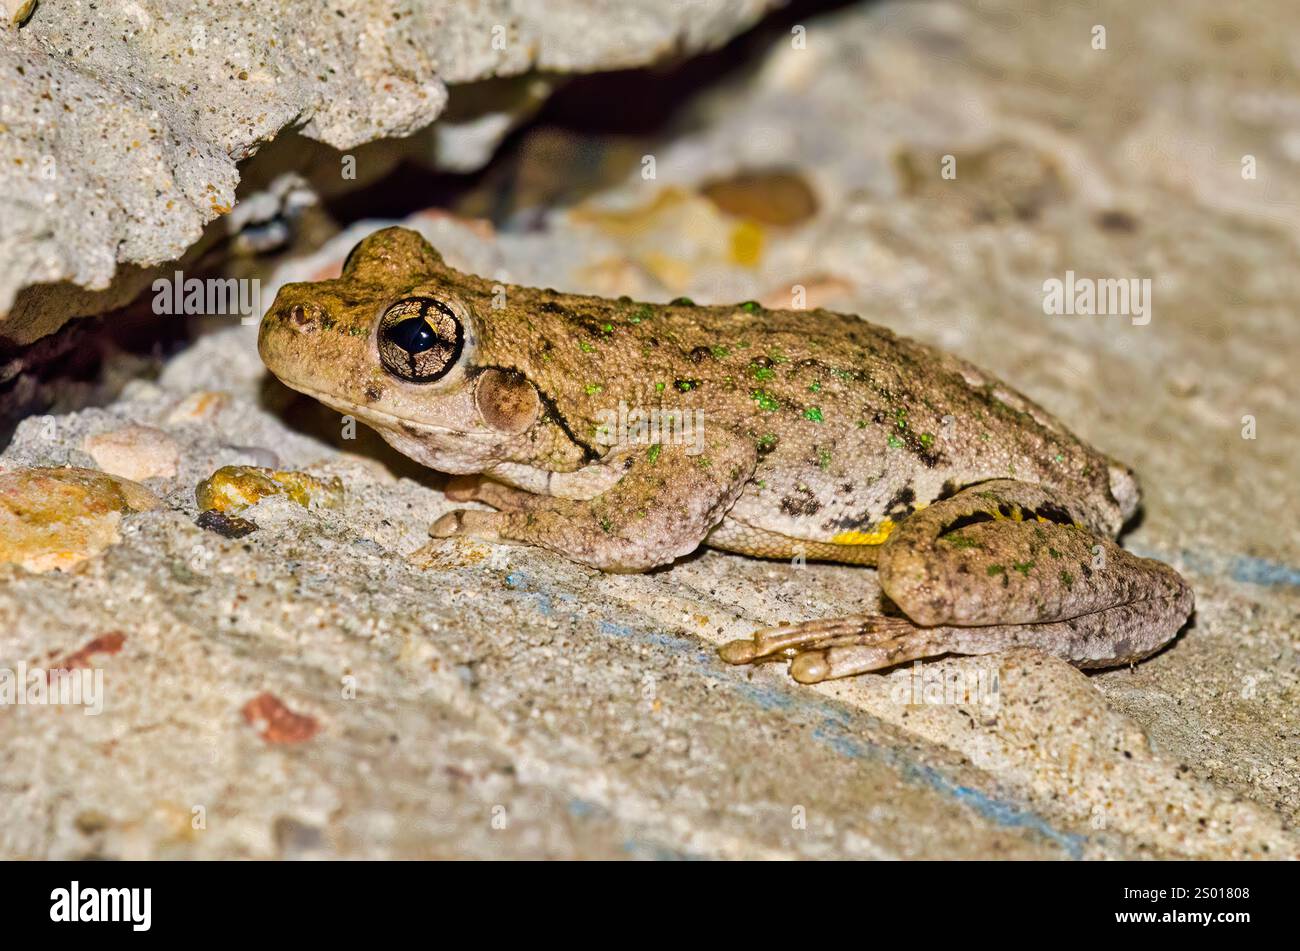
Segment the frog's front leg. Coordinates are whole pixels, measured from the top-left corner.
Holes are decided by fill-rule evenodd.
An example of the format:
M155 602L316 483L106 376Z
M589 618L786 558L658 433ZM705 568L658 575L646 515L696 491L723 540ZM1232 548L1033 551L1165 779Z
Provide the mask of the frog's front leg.
M688 446L654 444L631 456L631 463L618 483L590 500L553 498L487 482L473 488L457 483L452 495L488 502L507 510L494 512L458 510L439 518L429 531L436 538L467 535L490 541L517 541L550 549L578 562L611 572L637 572L663 565L693 551L733 505L754 469L757 456L751 443L719 437L707 441L703 453L691 454Z
M455 476L448 481L444 489L445 498L454 502L480 502L501 511L518 512L528 511L548 505L554 497L523 490L477 475Z
M980 654L1029 645L1061 656L1082 667L1104 667L1141 659L1171 640L1193 611L1193 593L1176 571L1162 563L1129 554L1111 540L1088 529L1066 499L1040 486L1008 480L996 480L971 487L908 518L881 548L878 565L881 588L906 618L863 615L758 631L752 640L735 641L723 647L723 658L737 664L779 654L793 655L792 676L806 683L884 668L913 659L947 653Z

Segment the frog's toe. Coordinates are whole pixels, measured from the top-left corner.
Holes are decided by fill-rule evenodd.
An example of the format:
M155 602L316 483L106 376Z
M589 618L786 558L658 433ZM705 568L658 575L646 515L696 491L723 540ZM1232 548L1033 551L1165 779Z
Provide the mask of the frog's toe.
M946 652L947 646L941 631L917 629L914 633L877 643L848 643L830 647L822 651L807 651L796 656L790 665L790 674L798 683L809 684L887 669L912 660L939 655Z
M730 664L745 664L780 655L793 656L790 673L799 683L810 683L889 666L893 663L889 648L901 640L917 633L917 627L906 619L873 614L842 617L813 620L790 626L781 626L759 630L750 638L731 641L719 649L720 658ZM842 654L849 647L859 648L856 653ZM871 666L863 667L870 650Z
M485 541L501 541L501 520L503 516L498 513L474 510L455 510L441 516L430 526L429 533L432 538L472 537Z
M463 521L463 516L468 513L464 510L455 510L442 515L430 526L429 535L434 538L448 538L464 534Z
M816 651L810 651L797 655L790 664L790 673L793 679L800 683L809 684L821 682L830 676L831 670L827 657L828 652Z
M719 655L726 662L730 664L749 664L758 658L758 647L753 639L739 639L731 641L719 648Z

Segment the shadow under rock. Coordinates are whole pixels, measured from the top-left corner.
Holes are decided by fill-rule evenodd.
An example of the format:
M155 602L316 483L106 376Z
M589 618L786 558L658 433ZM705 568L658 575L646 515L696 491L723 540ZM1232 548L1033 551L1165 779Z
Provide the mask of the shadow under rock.
M621 181L638 165L646 149L674 131L684 133L692 105L706 92L745 78L764 63L772 44L789 41L793 27L854 4L852 0L797 0L769 13L751 28L717 49L634 68L553 77L557 86L533 117L506 135L485 167L466 173L439 171L409 157L373 183L329 197L325 203L330 216L342 226L371 217L400 219L431 206L463 216L485 218L500 230L530 230L537 222L539 209L571 206ZM473 115L480 100L491 100L497 88L519 82L519 77L504 77L451 86L447 117L465 119Z

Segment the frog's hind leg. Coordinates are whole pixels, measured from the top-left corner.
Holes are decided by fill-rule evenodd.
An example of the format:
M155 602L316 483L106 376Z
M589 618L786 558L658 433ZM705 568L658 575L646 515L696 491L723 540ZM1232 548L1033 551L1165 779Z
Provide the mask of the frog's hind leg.
M794 679L805 684L885 667L931 653L928 636L918 636L919 628L905 618L863 614L804 622L796 625L768 628L757 631L751 638L732 641L720 648L721 659L733 664L752 663L763 659L780 656L792 656L790 672ZM915 652L907 657L901 656L908 650Z
M740 663L782 653L795 655L790 671L798 681L811 682L885 668L914 659L946 653L979 654L1028 645L1059 655L1082 667L1110 666L1140 659L1160 648L1176 634L1193 610L1192 591L1170 566L1126 553L1110 539L1089 531L1067 502L1043 487L1004 479L971 487L906 519L881 549L878 565L882 590L908 617L904 619L866 615L760 631L752 641L736 641L722 649L724 659Z
M790 656L790 675L799 683L813 683L885 669L914 660L952 653L970 655L992 653L1018 646L1029 646L1065 656L1080 666L1110 666L1147 655L1108 657L1102 660L1080 660L1078 655L1126 654L1132 647L1114 641L1114 632L1142 628L1159 621L1163 609L1142 605L1130 605L1065 620L1025 624L966 627L948 625L924 627L903 618L863 614L756 631L753 639L731 641L720 649L721 658L730 663L750 663L770 657Z
M875 546L838 544L797 538L746 524L728 515L704 540L709 547L761 558L817 560L875 566L877 551Z
M814 651L845 644L874 644L888 641L915 630L915 626L907 619L867 614L807 621L796 625L760 629L750 638L731 641L719 650L723 659L732 664L750 663L761 659L800 652Z

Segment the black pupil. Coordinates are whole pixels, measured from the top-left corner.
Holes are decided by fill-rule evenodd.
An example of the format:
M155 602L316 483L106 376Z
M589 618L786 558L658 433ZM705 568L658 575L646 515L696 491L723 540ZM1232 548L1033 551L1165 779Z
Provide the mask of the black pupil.
M389 340L410 354L416 354L427 350L436 344L439 339L437 335L421 316L414 316L390 327L387 332Z

